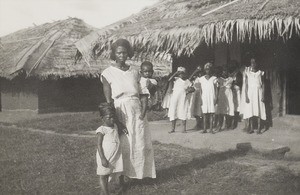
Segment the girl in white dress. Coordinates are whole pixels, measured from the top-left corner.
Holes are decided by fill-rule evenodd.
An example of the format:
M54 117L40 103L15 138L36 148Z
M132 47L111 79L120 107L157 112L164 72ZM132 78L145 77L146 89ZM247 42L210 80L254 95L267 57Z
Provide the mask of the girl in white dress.
M202 94L201 90L200 77L202 76L201 73L202 68L199 66L197 68L192 74L189 79L189 80L193 81L193 87L195 88L195 92L193 93L192 94L190 107L191 109L191 115L195 117L196 119L196 127L195 125L194 129L197 130L201 129L203 125L202 116L203 115L201 105L202 107L202 101L201 94Z
M243 131L245 132L248 132L249 134L249 119L244 118L244 112L246 105L246 83L245 85L246 79L246 72L251 68L246 66L245 66L243 67L242 67L240 71L242 72L243 81L242 82L241 98L240 103L240 114L243 119L244 123L245 127L244 125Z
M96 157L97 163L97 173L100 177L100 186L102 191L105 195L109 194L108 189L108 177L112 174L121 173L123 170L123 166L122 153L121 153L119 137L117 126L115 124L114 119L115 117L113 108L109 104L105 103L99 106L100 115L104 124L96 130L98 140Z
M228 71L226 67L225 66L222 72L222 76L218 78L218 88L217 109L216 113L218 116L218 122L217 131L220 131L223 125L224 117L226 118L225 127L227 130L230 126L232 122L232 118L234 115L234 110L233 95L231 87L232 87L233 82L233 78L229 76Z
M214 76L212 76L212 65L211 63L207 63L204 67L205 75L200 78L199 80L201 85L202 96L202 106L201 106L203 114L203 126L204 128L203 133L206 133L207 127L207 123L209 120L209 124L210 132L213 133L213 123L215 111L215 107L217 102L216 90L217 84L217 78Z
M234 129L237 127L239 120L240 122L240 117L241 99L241 91L243 83L243 78L242 74L237 66L235 69L233 73L232 72L233 78L234 80L232 89L233 93L234 111L235 112L233 121L232 122L232 129Z
M139 97L140 91L140 87L139 83L140 77L138 71L129 66L125 63L128 57L132 57L133 53L132 49L128 41L124 39L118 39L112 46L111 59L116 61L116 64L105 69L101 76L104 94L107 102L114 105L116 112L117 123L118 127L125 130L125 134L120 135L120 143L122 149L123 163L123 172L122 174L130 178L134 178L141 179L146 177L155 178L156 174L154 160L154 155L151 138L151 134L149 130L147 120L141 118L141 102ZM123 175L120 179L121 183L124 181Z
M263 81L264 72L260 70L259 69L257 64L254 58L251 59L251 64L250 69L247 69L246 74L245 87L246 103L244 111L244 117L245 119L249 119L250 133L254 132L253 131L254 123L254 119L257 118L258 120L258 129L257 133L260 134L261 132L261 122L262 120L266 120L266 114L264 100L264 79Z
M166 110L166 116L163 118L167 117L170 104L170 101L172 94L174 83L172 79L171 81L167 81L167 82L163 96L162 107L162 108Z
M187 78L186 72L185 68L181 67L178 67L178 69L176 73L172 75L169 81L173 80L175 78L173 90L170 102L170 105L168 115L169 118L172 123L172 127L170 132L168 133L175 133L176 121L178 119L182 121L183 130L182 128L182 133L186 133L186 120L190 118L190 109L189 111L190 98L187 96L192 92L193 92L194 87L191 87L192 83Z

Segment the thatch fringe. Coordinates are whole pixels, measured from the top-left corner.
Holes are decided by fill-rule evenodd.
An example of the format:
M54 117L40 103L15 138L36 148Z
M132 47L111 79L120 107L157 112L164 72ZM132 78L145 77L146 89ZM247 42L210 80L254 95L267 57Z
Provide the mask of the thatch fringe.
M148 53L149 56L153 55L155 59L167 60L170 53L171 53L177 56L183 55L192 55L195 50L200 44L204 42L208 45L212 45L221 42L230 43L235 40L242 42L257 40L259 41L266 40L272 40L280 38L284 40L290 39L294 33L298 36L300 36L300 22L299 18L289 17L285 19L274 18L265 20L250 20L244 19L230 20L219 22L206 24L201 27L172 28L172 29L163 31L155 30L149 34L149 30L141 32L138 36L133 35L125 37L113 35L107 39L98 40L101 47L98 48L98 55L100 52L102 57L108 57L108 51L112 42L119 38L127 38L134 46L136 50L142 53Z

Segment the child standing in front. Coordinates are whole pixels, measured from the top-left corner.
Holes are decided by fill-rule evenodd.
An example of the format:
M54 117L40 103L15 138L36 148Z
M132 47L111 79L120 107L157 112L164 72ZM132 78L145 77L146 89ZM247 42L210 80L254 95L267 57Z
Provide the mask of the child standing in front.
M123 163L120 145L118 130L116 125L114 121L115 115L114 110L109 103L104 103L99 106L100 113L103 123L103 125L99 127L96 131L98 140L96 157L97 163L97 173L100 177L100 185L103 195L109 195L108 184L108 178L113 174L121 173L123 170Z
M140 95L142 110L140 118L142 121L146 115L147 111L151 108L151 100L150 98L154 91L156 90L157 82L156 80L152 78L153 72L154 72L152 63L148 61L146 61L141 64L140 69L141 76L140 81L141 90Z
M199 80L201 85L202 97L202 102L203 122L203 133L206 133L207 129L207 123L209 120L209 124L210 132L213 133L213 123L215 111L215 107L217 102L217 96L216 92L217 82L217 78L214 76L212 76L212 63L208 63L204 65L204 67L205 75L200 78Z
M246 74L245 87L246 103L244 113L244 117L245 119L249 119L249 125L250 129L249 133L253 133L254 123L254 119L257 118L258 128L257 134L261 134L261 124L262 120L266 121L266 113L264 101L264 82L263 75L264 77L264 72L260 70L254 58L251 59L251 64L250 69L247 69Z
M171 97L169 110L168 115L169 118L172 123L172 127L170 132L168 133L175 133L176 121L178 119L182 121L183 130L182 128L182 133L186 133L186 120L190 118L189 101L188 95L194 91L194 87L191 87L192 83L187 78L186 69L183 67L178 67L177 72L172 75L169 80L170 83L173 79L175 79L172 96Z

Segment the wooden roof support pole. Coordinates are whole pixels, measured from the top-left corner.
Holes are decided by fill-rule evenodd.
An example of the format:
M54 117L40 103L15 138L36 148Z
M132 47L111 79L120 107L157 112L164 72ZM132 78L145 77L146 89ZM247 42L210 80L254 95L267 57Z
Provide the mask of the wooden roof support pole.
M241 0L235 0L233 1L232 1L228 3L218 7L203 14L200 16L205 16L209 14L219 10L230 5L235 3Z

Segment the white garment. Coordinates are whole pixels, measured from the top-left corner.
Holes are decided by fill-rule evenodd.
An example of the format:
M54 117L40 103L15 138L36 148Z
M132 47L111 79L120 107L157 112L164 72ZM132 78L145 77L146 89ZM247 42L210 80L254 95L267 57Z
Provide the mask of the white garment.
M234 85L232 92L233 92L233 97L234 107L234 111L236 112L240 112L241 96L241 91L239 86L238 85Z
M205 76L201 76L199 80L201 85L202 97L202 112L205 113L215 113L215 104L214 104L216 100L216 92L217 78L214 76L212 76L208 79L206 79Z
M244 113L244 112L246 105L246 98L245 94L246 88L245 81L246 83L246 73L249 69L249 67L245 67L245 70L243 72L243 82L241 94L240 105L240 114L243 115Z
M218 114L222 114L227 115L234 116L234 108L233 95L231 87L232 87L233 79L232 77L225 78L219 77L221 78L218 78L219 91L218 96L218 100L216 113Z
M110 85L111 87L112 93L112 97L114 100L117 99L124 97L130 97L134 96L138 97L140 93L140 86L139 82L140 78L139 73L138 71L130 67L129 70L125 71L113 66L110 66L103 71L101 78L104 77Z
M170 101L170 105L169 109L168 116L170 119L170 121L172 121L176 119L185 120L189 119L191 115L190 113L189 106L189 97L191 96L187 96L187 94L186 89L193 84L188 80L184 80L180 78L176 78L175 82L174 83L173 92Z
M259 70L256 72L254 72L249 69L247 69L246 73L248 81L248 97L250 102L245 105L244 115L244 119L250 118L254 116L261 118L262 120L266 120L266 115L265 106L264 102L261 101L263 97L262 90L262 81L264 73L264 72Z
M119 138L118 131L116 126L113 128L105 126L100 126L96 131L96 133L100 133L104 136L103 139L102 146L104 154L109 163L109 168L102 166L101 159L99 154L98 150L96 154L97 170L97 174L100 175L108 175L112 173L122 172L123 170L123 162Z
M201 89L200 77L198 77L194 80L193 85L195 89L195 91L192 95L191 106L190 106L191 108L191 112L193 116L202 116L202 110L201 105L202 107Z
M147 86L148 84L146 83L150 82L152 85L156 85L158 84L156 80L154 79L141 77L140 79L141 93L142 94L146 94L150 96L150 94L149 90Z
M167 88L165 95L162 102L162 108L168 109L170 106L170 102L173 90L173 83L169 83L174 81L170 81L167 85L168 85Z
M138 97L139 93L139 77L138 72L130 68L129 70L125 71L119 70L115 67L108 67L102 74L110 84L113 94L117 118L121 123L125 125L128 131L128 135L121 135L120 140L123 158L123 174L131 178L141 179L147 177L155 178L156 174L154 160L154 154L151 139L151 134L149 130L147 121L139 119L141 112L141 104Z

